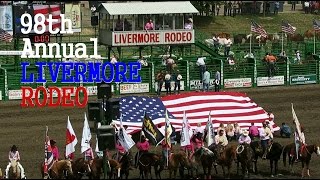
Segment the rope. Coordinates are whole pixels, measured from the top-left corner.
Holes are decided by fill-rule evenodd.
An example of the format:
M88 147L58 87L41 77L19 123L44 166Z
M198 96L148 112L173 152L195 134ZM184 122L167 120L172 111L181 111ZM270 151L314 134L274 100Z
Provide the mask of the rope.
M236 149L236 153L239 154L243 152L245 148L244 147L243 145L238 145ZM239 153L239 149L241 149L240 151Z

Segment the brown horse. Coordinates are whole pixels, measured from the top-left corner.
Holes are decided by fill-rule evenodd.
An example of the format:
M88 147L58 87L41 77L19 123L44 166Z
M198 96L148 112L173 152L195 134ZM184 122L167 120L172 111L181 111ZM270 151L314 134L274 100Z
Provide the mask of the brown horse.
M195 159L195 162L197 162L197 164L201 165L203 169L205 179L206 178L211 179L211 170L213 165L214 159L215 161L214 153L209 149L205 147L201 147L201 148L195 151L193 155Z
M169 178L171 179L173 172L173 178L176 178L176 174L178 169L180 166L185 167L189 167L189 163L187 155L184 151L180 151L177 153L171 153L169 157L168 165L169 173Z
M300 43L304 42L304 36L300 34L296 33L297 34L288 34L287 37L289 41L291 41L295 42Z
M90 165L91 171L91 172L89 176L89 179L100 179L100 177L103 172L103 159L101 158L96 157L93 161L91 167ZM118 178L120 178L120 175L121 167L120 163L113 159L109 159L105 164L109 170L107 174L105 175L108 175L110 180L111 179L113 175L114 176Z
M320 153L320 149L318 145L305 145L307 146L303 146L301 150L301 156L298 158L301 160L302 166L303 170L302 168L301 176L303 177L305 176L305 172L307 169L307 176L311 177L310 176L309 166L311 159L311 155L314 153L316 153L319 157ZM291 168L291 172L293 173L293 167L294 159L296 158L295 143L292 143L285 146L283 153L283 162L285 167L286 165L286 156L290 157L289 158L289 164ZM306 168L305 166L306 164Z
M81 179L84 175L86 175L90 174L91 171L89 162L87 161L83 158L79 158L74 161L72 161L73 178L77 179Z
M61 179L67 177L73 176L72 165L71 161L69 160L61 160L54 162L54 163L49 171L48 169L48 174L51 179ZM43 165L44 167L44 161L41 165L41 169L42 177L43 179L45 176L43 169L44 171ZM64 174L66 173L67 175Z
M315 35L314 33L315 33L314 29L310 29L306 31L305 30L304 37L308 38L306 39L310 39L314 38L314 34L316 37L316 39L320 39L320 32L318 31L317 30Z
M231 38L231 35L228 33L220 32L222 33L217 33L217 37L222 38L227 38L227 37Z
M267 150L266 160L267 158L270 162L270 170L271 176L276 175L277 175L278 169L278 161L280 160L283 149L283 147L280 143L276 142L271 142ZM274 174L273 173L273 164L274 166Z
M20 179L21 177L21 172L19 167L18 166L18 162L14 160L11 161L11 166L9 170L9 179Z
M121 166L120 178L122 179L122 176L125 175L125 179L128 179L129 173L130 170L133 165L134 167L134 162L133 157L130 151L126 153L122 156L122 157L119 162Z
M246 173L249 179L250 177L250 173L249 173L252 169L252 162L254 157L253 156L253 151L249 144L240 144L242 145L238 145L236 152L237 152L237 174L238 176L239 165L241 162L242 172L242 177L244 180Z
M140 178L144 179L144 178L148 179L150 174L150 178L152 178L151 170L152 166L154 167L156 178L160 177L159 178L161 179L160 173L163 169L163 165L161 162L161 157L163 156L153 153L152 153L149 152L141 154L141 155L138 161L138 165L140 172ZM157 168L160 167L159 169Z
M256 140L258 141L252 141L250 144L251 147L253 151L253 163L254 161L253 169L253 173L254 171L256 175L258 173L257 162L257 161L259 157L262 158L263 154L263 148L262 148L260 140Z
M225 147L224 147L219 144L220 145L211 145L210 144L209 149L216 154L217 160L216 159L217 164L221 166L223 171L223 176L226 177L225 171L225 167L227 167L228 173L227 177L230 178L230 171L232 164L236 158L237 154L236 153L237 145L231 145L229 144Z

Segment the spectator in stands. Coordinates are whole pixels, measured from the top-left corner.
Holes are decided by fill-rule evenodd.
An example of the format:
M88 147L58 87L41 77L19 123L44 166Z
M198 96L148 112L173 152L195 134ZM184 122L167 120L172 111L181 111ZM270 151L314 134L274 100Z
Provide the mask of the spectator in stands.
M200 56L200 58L199 56L196 63L199 67L200 77L201 83L203 79L203 75L204 73L206 68L205 63L205 58Z
M204 93L205 91L209 91L210 76L210 74L208 70L206 70L203 75L203 89Z
M235 59L233 55L229 55L229 58L228 56L227 61L230 66L234 66L235 64Z
M171 94L171 76L169 72L167 70L165 77L165 86L167 96L169 94Z
M231 16L232 14L232 3L230 0L227 4L227 8L228 16Z
M111 60L110 58L110 63L114 65L115 64L117 63L117 59L115 55L112 55Z
M179 71L178 69L175 74L174 81L175 81L174 92L175 93L176 93L176 89L178 89L178 94L180 94L180 86L181 88L180 82L182 78L182 76Z
M131 31L132 29L132 24L128 22L128 21L125 17L124 22L124 30L127 31Z
M166 61L166 65L167 71L169 71L170 74L172 74L173 66L175 63L175 61L170 57L168 57Z
M219 14L219 13L221 6L219 2L218 2L216 6L217 17Z
M278 14L278 13L280 6L280 2L278 1L277 0L274 4L274 14Z
M305 1L304 4L304 8L305 14L308 14L309 12L310 6L310 2L309 1Z
M286 51L282 51L279 55L280 57L285 59L287 62L288 58L286 54Z
M298 64L302 64L301 61L301 55L299 51L300 50L296 50L295 52L295 56L296 56L294 60L294 63L298 62Z
M148 64L147 60L144 59L143 56L139 56L141 57L138 59L138 62L143 66L148 66Z
M123 29L123 24L120 19L120 17L119 15L115 26L115 31L122 31Z
M252 140L256 139L254 138L259 138L259 130L257 126L256 127L252 121L250 128L249 126L249 135Z
M287 124L283 122L281 127L280 130L280 136L283 137L290 138L291 134L291 129Z
M192 18L188 18L184 26L184 29L193 29L193 19Z
M149 19L149 20L145 25L145 30L154 30L154 25L151 19Z
M220 84L221 76L219 71L217 70L215 74L215 92L219 92L220 88Z
M291 10L295 11L296 3L296 1L291 1L292 4L291 9Z
M228 35L224 41L225 46L225 50L224 54L225 56L229 56L230 49L232 44L232 41Z
M212 38L215 52L218 53L218 52L220 48L219 41L219 37L215 34L214 33Z
M157 75L157 79L156 79L158 83L157 95L160 95L164 81L164 75L165 77L164 71L160 71Z

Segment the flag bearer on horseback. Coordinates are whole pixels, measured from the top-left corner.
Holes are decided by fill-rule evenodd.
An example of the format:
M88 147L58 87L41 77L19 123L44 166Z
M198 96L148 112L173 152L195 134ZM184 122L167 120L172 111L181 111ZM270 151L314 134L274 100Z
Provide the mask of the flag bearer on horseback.
M16 161L19 168L20 168L21 174L21 179L26 179L26 178L25 174L24 169L20 163L19 160L20 162L20 155L18 150L17 149L16 145L13 145L11 148L10 152L9 150L9 164L8 164L6 169L5 172L6 179L8 179L9 174L9 170L11 166L11 163L12 161Z
M90 146L84 153L84 155L85 161L89 162L89 171L90 169L90 168L93 162L94 156L94 155L92 147L92 143L90 141Z
M301 156L303 147L306 145L305 142L305 140L304 129L302 125L300 125L300 132L301 130L300 137L298 132L297 128L294 135L295 135L295 146L296 154L296 158L295 162L298 162L299 157Z
M135 157L135 161L136 162L135 164L137 168L138 162L139 158L140 160L141 155L148 152L150 148L150 145L148 139L144 136L146 135L141 135L141 139L140 142L137 143L136 146L138 150L138 152Z
M56 145L56 141L54 140L50 140L50 144L52 149L53 157L54 161L59 161L59 151L57 146Z
M267 149L268 145L270 141L273 137L271 130L269 129L266 122L263 122L263 127L259 129L259 134L261 142L261 145L263 149L263 155L262 159L266 159Z
M166 141L167 140L163 140L161 143L162 151L162 161L165 165L164 169L165 167L165 169L169 168L167 166L168 163L166 162L169 158L171 153L172 147L171 143ZM168 155L169 157L167 157Z

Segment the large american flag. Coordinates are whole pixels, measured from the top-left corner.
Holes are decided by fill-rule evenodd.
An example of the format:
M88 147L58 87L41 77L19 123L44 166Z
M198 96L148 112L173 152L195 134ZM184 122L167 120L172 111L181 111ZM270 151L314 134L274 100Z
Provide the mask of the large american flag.
M161 124L162 126L165 125L165 113L167 108L169 119L174 128L178 131L182 130L183 114L185 112L190 124L194 130L199 122L205 127L208 119L209 112L211 111L211 117L214 128L218 128L220 123L224 123L224 124L237 122L242 128L247 129L250 127L252 122L254 122L256 126L261 127L263 121L269 119L269 117L264 109L251 100L246 94L235 92L191 92L177 95L171 95L159 98L160 97L132 96L128 96L120 98L120 112L122 115L123 120L122 121L123 125L128 125L127 133L132 134L141 130L144 115L144 111L148 114L153 121L155 125ZM274 130L279 130L279 129L272 120L270 125L273 125ZM113 120L119 127L120 125L120 120Z
M283 21L282 22L282 32L289 33L290 34L294 34L296 30L296 27L293 26L287 22Z
M0 29L0 41L11 42L13 38L10 34L1 28Z
M313 26L315 31L319 31L320 29L320 21L319 20L315 20L314 18L313 22Z
M267 33L265 29L264 29L258 24L252 20L251 23L251 31L257 33L266 38L268 34Z
M61 24L61 20L60 15L61 14L60 5L39 5L35 4L34 6L33 4L33 11L34 17L37 14L41 14L45 15L45 16L47 20L49 18L49 14L53 15L52 16L52 19L58 19L58 22L54 22L52 26L52 29L60 28ZM48 32L49 30L49 24L46 19L46 21L45 20L46 27L46 31L44 32ZM37 27L40 28L41 26Z

